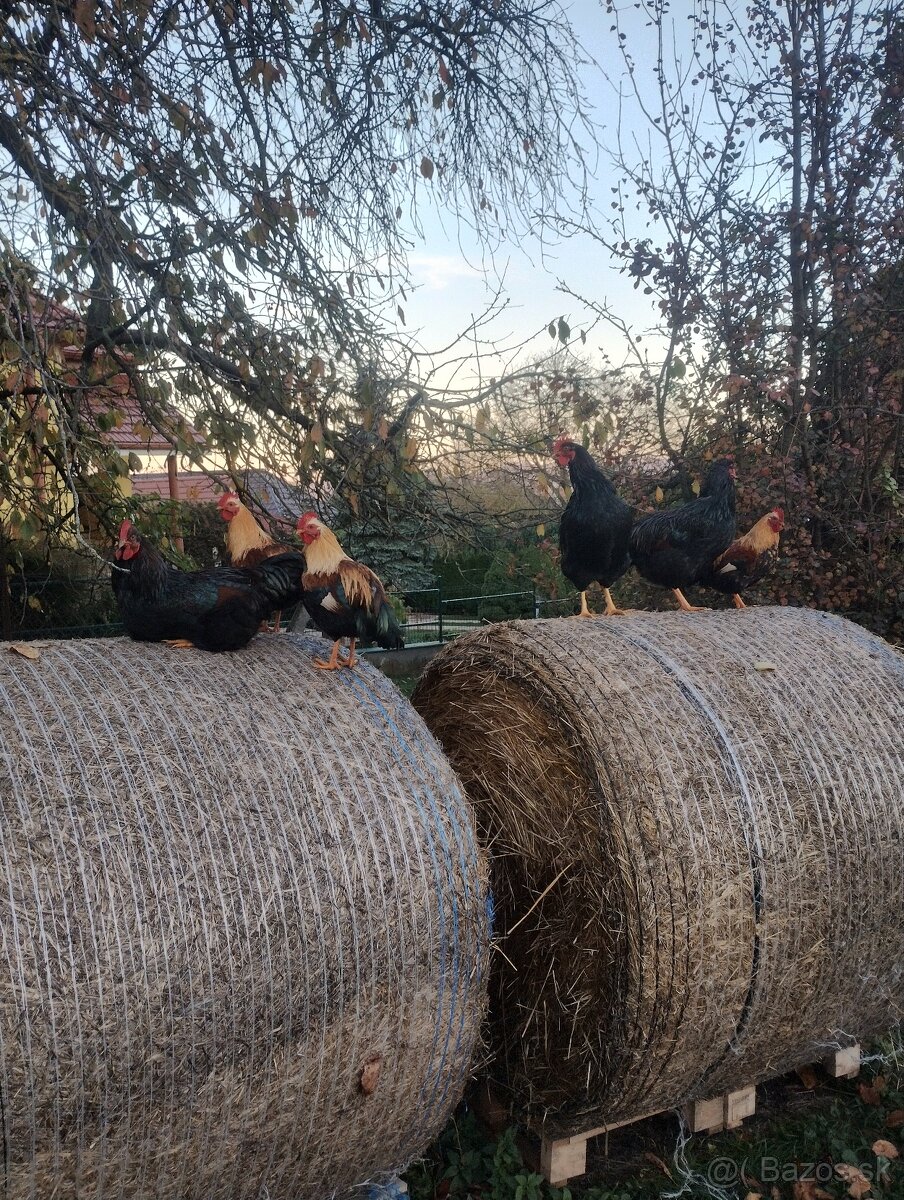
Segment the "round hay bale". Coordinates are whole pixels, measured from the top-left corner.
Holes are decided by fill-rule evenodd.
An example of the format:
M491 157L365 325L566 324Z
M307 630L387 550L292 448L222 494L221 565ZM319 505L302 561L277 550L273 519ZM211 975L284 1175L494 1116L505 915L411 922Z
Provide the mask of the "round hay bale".
M416 713L384 676L370 667L324 675L310 665L320 639L261 636L242 652L216 656L118 640L42 643L38 661L0 653L0 792L3 815L0 916L4 970L0 988L0 1084L5 1197L67 1196L166 1198L312 1197L318 1200L400 1167L421 1152L447 1120L469 1072L483 1011L489 931L485 866L474 842L473 815L445 758Z
M904 657L854 624L810 609L758 608L742 612L639 614L617 619L528 621L493 626L458 639L435 658L417 687L413 701L445 748L477 808L479 826L494 854L493 885L502 942L490 983L495 1075L520 1110L570 1120L581 1114L612 1123L754 1082L820 1056L820 1048L890 1027L904 1005L904 747Z

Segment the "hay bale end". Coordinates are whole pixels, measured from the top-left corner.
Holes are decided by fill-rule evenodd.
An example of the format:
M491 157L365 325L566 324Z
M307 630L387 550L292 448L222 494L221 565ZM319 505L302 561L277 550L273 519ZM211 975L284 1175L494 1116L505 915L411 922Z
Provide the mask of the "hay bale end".
M493 856L492 876L503 952L495 956L490 988L494 1078L521 1112L572 1127L621 1121L742 1086L824 1056L828 1048L893 1026L904 1008L904 657L853 623L809 609L752 608L743 612L636 614L624 618L512 622L461 636L436 657L417 687L413 701L443 745L477 808L479 826Z

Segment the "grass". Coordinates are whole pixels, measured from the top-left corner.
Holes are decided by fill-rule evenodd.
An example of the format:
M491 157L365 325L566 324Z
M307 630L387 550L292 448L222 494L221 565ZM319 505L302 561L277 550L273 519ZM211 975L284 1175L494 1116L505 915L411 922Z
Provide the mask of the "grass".
M423 1160L408 1171L407 1180L412 1200L649 1200L662 1196L751 1200L904 1200L904 1163L896 1157L904 1148L904 1043L899 1036L881 1043L857 1080L832 1080L813 1070L771 1082L758 1089L758 1114L739 1130L714 1136L696 1135L681 1145L676 1116L664 1115L611 1134L607 1157L601 1138L589 1143L588 1174L562 1189L551 1188L524 1160L525 1138L512 1126L494 1140L465 1104Z

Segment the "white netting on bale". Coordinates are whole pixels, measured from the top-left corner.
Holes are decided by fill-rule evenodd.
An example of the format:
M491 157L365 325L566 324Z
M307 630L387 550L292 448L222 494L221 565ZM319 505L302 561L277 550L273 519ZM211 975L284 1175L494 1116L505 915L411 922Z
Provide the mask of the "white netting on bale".
M904 1003L904 656L850 622L807 609L753 608L739 612L637 614L622 618L507 623L461 637L434 659L415 691L414 702L444 746L474 802L494 863L494 889L502 940L490 987L495 1076L520 1110L577 1125L623 1120L753 1082L820 1056L822 1049L893 1026Z
M472 813L443 754L413 709L381 674L370 667L324 675L309 662L320 641L261 636L241 653L215 656L117 640L41 643L39 661L0 654L0 792L4 824L0 857L0 1089L3 1144L2 1183L9 1200L65 1195L149 1198L325 1197L397 1168L424 1149L459 1099L474 1051L484 1004L489 909L485 869L474 839Z

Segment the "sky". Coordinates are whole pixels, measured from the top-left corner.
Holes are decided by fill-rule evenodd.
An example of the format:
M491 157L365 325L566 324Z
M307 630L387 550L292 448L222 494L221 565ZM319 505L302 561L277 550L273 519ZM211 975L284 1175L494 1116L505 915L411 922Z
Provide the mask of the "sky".
M576 294L610 302L633 325L641 329L650 325L653 315L648 298L634 288L632 278L619 273L603 249L586 233L570 237L534 236L501 245L490 260L485 258L474 234L457 228L454 218L420 208L423 237L416 237L410 260L412 288L405 306L406 332L418 331L421 344L430 349L447 344L485 310L501 284L506 308L485 329L511 348L533 338L518 354L520 360L548 351L554 346L545 327L564 315L575 332L589 325L590 315L574 299L557 289L562 279ZM604 151L596 156L594 175L590 182L591 198L604 210L617 177L605 150L615 142L615 82L625 73L611 25L599 0L573 0L564 6L587 55L596 61L582 68L582 79L594 122L601 128ZM582 353L602 361L604 353L615 366L625 361L625 344L616 334L599 326L589 334L586 347L576 344ZM628 29L636 55L646 49L655 54L650 30L629 9L627 20L622 19L622 27ZM490 374L504 366L511 356L486 359L484 374Z

